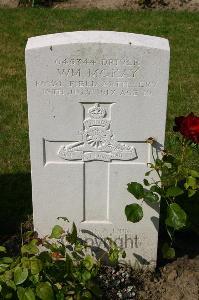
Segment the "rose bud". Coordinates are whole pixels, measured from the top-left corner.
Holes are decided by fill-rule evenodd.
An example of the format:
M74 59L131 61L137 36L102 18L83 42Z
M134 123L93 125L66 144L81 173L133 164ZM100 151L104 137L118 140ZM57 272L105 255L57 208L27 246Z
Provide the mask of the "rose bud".
M146 143L150 143L152 145L156 142L155 138L151 137L149 137L146 141Z

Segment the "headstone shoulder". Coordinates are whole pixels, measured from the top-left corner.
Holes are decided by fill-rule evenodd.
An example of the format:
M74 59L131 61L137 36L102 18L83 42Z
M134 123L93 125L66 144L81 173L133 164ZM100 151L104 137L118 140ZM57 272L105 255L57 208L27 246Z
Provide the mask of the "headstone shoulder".
M170 51L168 40L164 38L153 36L145 35L130 33L110 31L76 31L74 32L68 32L45 35L43 35L29 38L26 46L26 50L43 47L55 46L65 44L79 44L77 43L85 44L92 43L109 44L132 45L137 47L152 48L157 48L161 50Z

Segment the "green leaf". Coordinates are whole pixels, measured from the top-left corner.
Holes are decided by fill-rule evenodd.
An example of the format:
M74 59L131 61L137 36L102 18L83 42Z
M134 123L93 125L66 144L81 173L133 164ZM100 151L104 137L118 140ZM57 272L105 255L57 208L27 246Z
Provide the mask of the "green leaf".
M73 300L74 299L73 296L65 296L67 297L63 299L67 300ZM81 297L77 298L79 300L82 298L79 298Z
M49 252L47 251L43 251L39 254L38 258L39 256L39 258L45 266L49 266L52 261L52 258Z
M198 172L195 170L190 170L190 173L192 177L199 178L199 172Z
M72 267L73 263L73 262L69 254L67 252L65 255L65 268L66 274L70 274L71 272Z
M42 282L38 284L36 288L36 293L38 297L42 300L54 300L54 295L53 290L50 283L48 282Z
M35 232L31 231L25 231L27 232L23 233L23 236L24 240L29 238L34 235L32 234Z
M18 287L17 291L17 295L19 300L34 300L36 299L33 291L31 288L26 288Z
M133 194L136 199L142 199L144 195L144 190L143 186L139 183L135 182L132 182L127 185L127 190L132 194Z
M144 179L143 182L145 186L149 186L150 184L147 179Z
M18 285L22 283L27 279L28 275L28 269L26 268L22 268L18 266L18 267L15 268L14 273L14 281L16 285Z
M94 258L90 255L86 255L83 262L84 265L87 270L91 270L92 269L95 262Z
M145 173L145 176L149 176L151 172L152 171L149 171Z
M17 291L17 295L19 299L20 300L24 300L25 288L22 287L18 287Z
M167 211L167 217L165 221L166 225L171 227L175 229L176 230L178 230L186 226L187 222L187 216L184 210L176 203L173 203L169 205Z
M175 161L175 157L170 154L166 155L164 155L162 159L165 163L166 162L173 164Z
M108 252L108 257L111 264L116 264L118 263L119 255L120 253L118 249L110 249L109 254Z
M162 254L164 259L171 259L175 258L175 249L169 246L168 243L164 243L162 247Z
M176 186L172 186L168 188L166 192L166 197L175 197L183 194L184 193L182 189L180 187Z
M77 228L74 222L73 222L71 234L72 242L75 243L76 243L77 239Z
M71 300L75 299L71 296L66 296L65 300L66 299L67 300ZM80 299L79 297L78 299Z
M91 273L89 271L85 270L82 274L82 280L85 281L89 281L91 278Z
M40 275L38 274L40 273L33 275L29 276L30 281L34 284L32 285L35 285L39 283L41 279Z
M57 244L59 243L51 243L47 242L44 244L46 249L50 249L51 252L59 252L60 248L61 247Z
M155 161L155 165L158 167L161 167L163 162L161 162L163 161L157 158Z
M194 189L198 188L197 187L197 181L195 177L189 176L188 176L186 180L186 183L184 185L187 190L188 187L192 187Z
M137 204L130 204L125 207L125 213L128 221L130 221L134 223L136 223L140 221L143 217L143 211L141 206Z
M13 263L10 264L10 269L14 269L16 266L20 264L22 258L20 257L22 256L18 256L17 258L16 256L13 262Z
M68 298L65 298L64 293L62 291L58 291L58 293L56 293L56 300L64 300ZM70 299L73 300L73 297Z
M0 252L2 252L6 253L6 248L4 246L0 246Z
M4 276L4 280L7 281L14 279L13 278L13 270L9 270L5 271L4 275L2 276Z
M152 187L151 185L150 191L153 192L158 193L156 194L162 195L163 192L161 187L157 186L158 185L153 185Z
M77 229L75 224L73 221L71 232L68 237L67 240L68 238L68 240L71 244L75 244L77 241Z
M188 196L189 198L196 194L196 190L189 189L188 192Z
M88 291L83 291L81 298L81 300L92 300L93 299L92 294Z
M54 238L57 239L61 238L61 237L64 232L63 228L59 225L55 225L52 230L52 232L50 236L50 238Z
M32 254L36 254L40 251L39 250L37 246L36 247L37 241L38 240L34 239L28 244L26 244L21 247L21 251L23 255L25 253Z
M23 257L22 256L21 261L22 266L29 269L30 267L30 259L27 257Z
M74 250L78 252L82 252L84 248L84 247L81 243L77 242L75 246Z
M38 259L34 257L30 259L31 274L35 275L36 274L40 273L40 272L42 269L42 264L41 260Z
M11 288L11 289L16 290L16 286L14 282L11 280L6 280L6 285Z
M145 189L144 196L144 200L152 203L156 203L159 202L159 196L156 194L150 191L146 191Z
M0 273L4 273L5 272L8 267L9 269L9 265L5 264L0 264Z
M13 299L13 293L11 291L6 289L7 290L2 290L2 293L4 298L2 299Z
M30 288L26 288L25 293L25 299L23 300L35 300L35 296L33 290Z
M14 260L10 257L4 257L0 259L0 265L1 263L6 264L11 264L13 261Z
M163 167L167 167L165 168L170 169L172 168L172 164L168 162L165 162L163 165Z

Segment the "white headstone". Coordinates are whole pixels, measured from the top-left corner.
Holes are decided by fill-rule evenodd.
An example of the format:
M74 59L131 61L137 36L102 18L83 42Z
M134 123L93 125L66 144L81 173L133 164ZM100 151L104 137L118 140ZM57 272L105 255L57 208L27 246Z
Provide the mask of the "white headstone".
M169 45L166 39L129 33L117 32L87 31L63 33L34 37L29 39L26 48L27 87L28 99L32 181L34 226L36 231L41 235L49 234L53 225L58 223L56 218L60 216L67 217L77 225L81 235L93 246L102 247L101 238L110 237L126 250L128 261L134 262L136 258L143 261L147 261L153 266L156 262L159 210L143 204L144 218L138 223L127 222L124 210L126 205L137 201L127 190L127 183L134 181L142 182L147 167L147 163L151 161L151 146L145 143L146 139L153 136L160 144L164 143L169 65Z

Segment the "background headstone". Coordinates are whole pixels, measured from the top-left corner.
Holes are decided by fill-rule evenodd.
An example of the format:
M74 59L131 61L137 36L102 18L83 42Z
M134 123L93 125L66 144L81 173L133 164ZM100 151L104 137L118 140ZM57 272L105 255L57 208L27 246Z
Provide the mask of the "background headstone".
M19 0L0 0L0 7L5 7L14 8L18 7L19 3Z
M56 218L62 216L67 217L77 224L80 235L86 239L88 243L99 248L103 247L102 238L110 237L126 250L128 261L134 262L135 258L142 262L148 262L153 266L156 262L159 208L143 204L144 218L138 223L134 224L126 221L124 211L125 205L138 201L126 191L127 183L134 181L142 181L145 173L148 169L147 165L151 160L151 146L144 141L152 135L162 146L164 142L169 65L169 48L168 41L162 38L118 32L89 31L64 33L29 38L26 49L27 87L29 114L30 148L31 156L34 226L36 231L41 235L49 234L53 225L58 223Z

